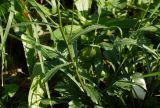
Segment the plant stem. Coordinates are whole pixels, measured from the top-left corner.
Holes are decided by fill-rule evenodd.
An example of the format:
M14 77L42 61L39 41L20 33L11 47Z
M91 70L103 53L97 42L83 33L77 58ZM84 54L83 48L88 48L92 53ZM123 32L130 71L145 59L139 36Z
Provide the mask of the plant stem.
M67 45L67 49L72 63L74 68L75 68L75 69L78 79L79 80L81 85L84 91L84 86L83 82L80 77L80 74L79 74L77 65L74 59L75 59L75 55L73 46L71 40L68 40L65 34L64 33L62 26L61 14L60 13L60 7L59 9L60 5L59 0L57 0L58 3L57 8L58 14L59 18L58 16L59 20L59 26L62 36L64 40Z
M1 38L2 42L0 43L2 43L0 47L2 58L2 63L1 72L4 72L3 71L4 67L5 53L5 46L6 42L9 32L9 31L11 27L12 22L14 15L14 11L13 13L14 9L14 1L11 1L11 4L9 16L7 24L3 37ZM4 82L3 79L4 81L3 77L3 73L1 73L2 82L1 84L3 88L4 83L3 85Z

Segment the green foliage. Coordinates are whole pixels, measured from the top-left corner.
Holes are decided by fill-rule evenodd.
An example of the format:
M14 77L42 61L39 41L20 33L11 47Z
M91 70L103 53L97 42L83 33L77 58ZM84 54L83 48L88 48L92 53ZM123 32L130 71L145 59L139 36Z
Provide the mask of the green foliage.
M67 0L42 0L38 1L34 0L3 0L0 4L0 31L1 41L0 45L1 65L1 74L2 96L0 99L0 107L21 107L20 103L24 103L23 107L31 107L41 108L54 107L58 108L62 107L77 108L81 107L106 108L118 107L122 108L127 107L160 107L159 103L160 73L160 43L160 27L159 12L160 2L157 0ZM11 60L14 61L18 61L11 56L15 56L18 49L10 52L12 44L8 43L8 41L11 37L19 41L23 46L24 51L20 51L25 54L25 61L21 60L19 64L26 62L27 69L19 75L10 74L9 65ZM23 93L25 100L22 100L19 95L22 88L28 89ZM17 74L19 73L18 69L22 69L22 65L13 64ZM29 82L20 81L29 79ZM18 101L13 103L12 101Z
M13 97L16 93L19 87L17 86L19 85L13 84L9 84L7 85L8 84L4 85L5 93L6 94L10 97Z

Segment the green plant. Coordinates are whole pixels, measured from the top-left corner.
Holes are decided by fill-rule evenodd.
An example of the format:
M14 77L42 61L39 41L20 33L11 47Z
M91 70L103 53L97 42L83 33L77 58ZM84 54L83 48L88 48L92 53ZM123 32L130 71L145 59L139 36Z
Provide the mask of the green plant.
M112 107L144 107L149 106L159 107L158 99L160 86L159 81L159 70L160 58L159 43L160 39L159 10L160 2L157 0L113 0L71 0L67 1L63 0L48 0L39 2L34 0L9 0L3 1L0 5L0 28L1 42L0 46L1 60L1 82L3 89L3 95L5 96L9 95L8 99L0 98L0 105L4 107L15 98L20 102L16 103L16 107L67 107L71 108L82 107L101 107L99 108ZM6 46L8 38L13 38L13 41L17 40L23 45L26 61L21 61L26 63L27 68L26 72L21 73L23 77L15 76L8 74L5 77L5 71L10 72L8 65L15 61L13 55L10 55ZM21 98L19 90L21 89L22 82L18 82L27 78L27 82L24 83L27 89L24 94L25 100L20 100ZM16 89L10 89L10 87L3 87L3 85L13 84L16 83ZM144 94L142 97L139 96L140 92ZM17 70L23 67L18 67L14 66ZM15 93L10 96L10 92ZM21 103L26 103L23 105L19 104ZM28 103L26 100L28 96ZM6 11L8 9L9 13Z

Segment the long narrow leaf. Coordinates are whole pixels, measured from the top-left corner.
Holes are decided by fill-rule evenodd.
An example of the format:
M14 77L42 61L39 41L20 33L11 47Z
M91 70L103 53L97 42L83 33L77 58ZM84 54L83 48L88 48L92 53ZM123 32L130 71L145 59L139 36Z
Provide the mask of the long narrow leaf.
M149 77L160 76L160 72L155 72L153 73L148 74L142 76L144 77Z
M84 91L80 83L76 80L74 76L67 72L64 72L75 84L79 87L81 91Z
M94 30L99 29L107 29L108 27L101 25L93 25L91 26L90 26L81 31L74 36L73 35L72 41L74 41L80 36Z
M2 41L1 48L3 49L4 46L6 42L9 32L9 31L11 27L12 22L14 15L14 1L11 1L10 13L9 16L6 28L4 34L3 40Z
M58 65L53 68L50 70L48 71L50 72L47 72L44 78L44 82L46 82L50 80L56 73L58 70L62 68L71 64L72 63L67 63L59 65Z

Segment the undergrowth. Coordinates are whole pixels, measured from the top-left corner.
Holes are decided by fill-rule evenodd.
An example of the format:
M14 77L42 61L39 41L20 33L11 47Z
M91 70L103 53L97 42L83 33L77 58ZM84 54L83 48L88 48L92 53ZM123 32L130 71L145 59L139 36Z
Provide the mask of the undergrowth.
M152 107L156 108L160 107L160 54L160 20L159 12L160 4L159 0L1 0L0 5L0 26L1 44L0 42L1 70L0 107L5 108L19 107L34 108L62 108L89 108L141 108Z

